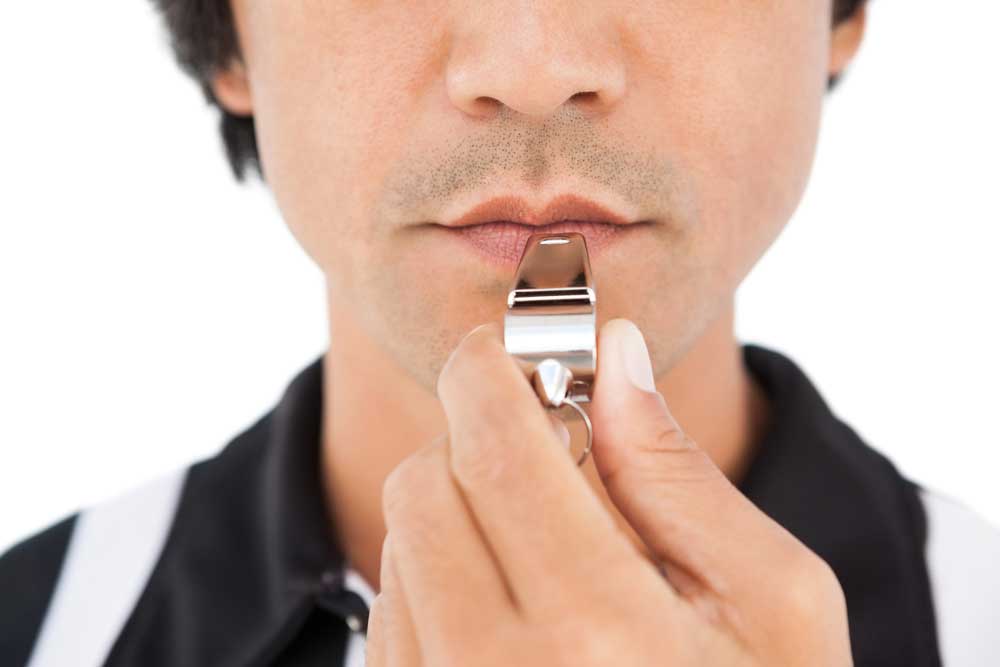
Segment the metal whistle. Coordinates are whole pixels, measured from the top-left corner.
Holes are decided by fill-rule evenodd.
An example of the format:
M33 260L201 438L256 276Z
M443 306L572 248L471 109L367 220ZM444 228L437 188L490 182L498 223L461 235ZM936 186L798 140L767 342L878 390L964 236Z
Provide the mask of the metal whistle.
M576 232L563 233L537 233L529 237L508 296L504 325L504 341L507 352L515 358L530 381L543 406L552 410L568 406L577 412L587 428L587 441L577 464L582 465L591 450L592 430L589 418L579 404L591 401L596 369L596 298L584 235Z

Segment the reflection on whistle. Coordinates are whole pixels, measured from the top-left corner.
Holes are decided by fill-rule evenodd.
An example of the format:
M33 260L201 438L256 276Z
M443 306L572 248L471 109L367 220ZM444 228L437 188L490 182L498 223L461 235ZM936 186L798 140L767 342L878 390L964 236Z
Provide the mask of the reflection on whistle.
M556 233L537 233L529 237L507 299L508 308L504 320L504 341L506 349L517 361L544 406L553 409L569 406L576 411L587 429L586 444L577 463L582 464L591 450L592 430L589 417L579 404L591 401L596 369L596 299L585 238L578 232Z

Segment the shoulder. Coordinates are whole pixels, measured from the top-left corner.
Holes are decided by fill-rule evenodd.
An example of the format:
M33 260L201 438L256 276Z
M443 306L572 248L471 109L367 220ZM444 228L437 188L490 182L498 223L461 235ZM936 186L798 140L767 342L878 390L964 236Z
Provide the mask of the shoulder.
M33 664L69 664L104 657L90 652L104 650L108 639L116 634L147 579L169 529L187 470L186 466L147 481L109 499L83 509L14 546L0 558L0 626L5 630L0 637L0 664L23 665L31 658ZM61 637L60 641L46 641L50 637Z
M1000 604L1000 530L972 509L947 495L919 485L916 490L926 517L925 554L937 625L939 650L944 665L957 667L986 664L985 659L991 664L1000 659L1000 633L996 633L996 609Z
M21 541L0 555L0 629L0 664L21 665L25 664L54 590L79 513L73 513Z
M937 620L941 654L945 665L980 665L985 657L1000 659L1000 633L996 633L996 610L1000 603L1000 530L970 508L946 495L920 486L918 493L926 515L927 532L925 553Z

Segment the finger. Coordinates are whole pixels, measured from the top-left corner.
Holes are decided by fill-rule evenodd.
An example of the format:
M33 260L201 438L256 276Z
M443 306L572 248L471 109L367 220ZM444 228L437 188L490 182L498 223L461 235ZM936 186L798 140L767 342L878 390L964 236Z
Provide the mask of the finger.
M443 438L405 459L387 478L383 492L385 520L391 540L395 571L388 574L391 582L396 575L413 611L414 628L427 664L439 664L452 643L491 636L498 625L514 619L515 609L503 576L450 474L447 439Z
M423 663L408 602L399 580L394 550L392 545L391 534L387 534L383 543L380 570L380 595L382 599L385 645L384 652L387 667L420 667Z
M628 543L587 483L555 430L523 372L504 348L498 325L483 325L467 335L449 358L438 380L438 390L449 425L452 470L521 607L546 609L565 601L566 592L595 586L594 577L606 564L636 557L635 549Z
M382 595L378 593L370 604L365 643L365 667L388 667L386 660L384 629L382 617L383 613L383 601Z
M607 321L599 333L598 370L591 416L594 429L593 453L596 467L612 501L658 559L680 567L692 574L700 585L720 592L759 591L767 583L761 579L780 567L752 567L753 562L778 564L798 546L794 538L746 499L699 446L687 436L671 414L662 396L656 392L646 346L639 329L625 319ZM690 581L683 588L690 589Z

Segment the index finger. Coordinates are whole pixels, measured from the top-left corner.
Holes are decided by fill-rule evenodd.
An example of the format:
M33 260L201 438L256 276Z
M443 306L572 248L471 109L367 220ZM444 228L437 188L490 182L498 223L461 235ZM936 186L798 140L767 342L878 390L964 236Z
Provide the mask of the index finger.
M595 577L606 576L608 566L636 556L635 548L627 541L586 481L550 423L549 418L522 371L503 346L501 327L493 323L475 329L463 339L443 368L436 387L449 424L452 472L509 582L518 606L529 611L565 602L567 592L593 586Z

